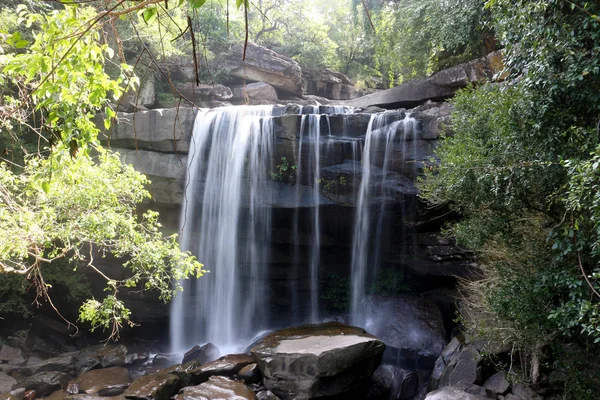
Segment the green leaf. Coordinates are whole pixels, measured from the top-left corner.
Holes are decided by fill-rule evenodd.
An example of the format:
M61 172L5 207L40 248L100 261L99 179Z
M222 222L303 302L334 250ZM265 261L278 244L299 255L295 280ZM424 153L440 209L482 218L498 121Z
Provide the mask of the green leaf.
M156 17L158 12L158 8L154 7L150 7L143 11L142 15L143 19L146 23L150 22Z
M190 0L190 4L192 8L198 8L202 6L206 3L206 0Z
M50 183L48 181L44 181L43 183L42 181L42 188L45 193L49 193L50 189Z
M15 46L17 49L24 48L30 43L26 40L20 40L15 43Z

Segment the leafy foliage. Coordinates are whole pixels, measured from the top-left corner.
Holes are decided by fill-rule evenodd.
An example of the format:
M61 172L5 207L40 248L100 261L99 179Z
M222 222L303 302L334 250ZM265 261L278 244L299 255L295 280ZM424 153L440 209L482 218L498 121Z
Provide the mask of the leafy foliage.
M466 324L471 332L511 342L534 360L543 353L550 343L567 343L577 349L586 348L590 355L599 353L598 345L589 347L587 341L600 343L600 275L598 269L598 220L600 209L597 196L599 141L598 133L600 74L598 4L587 2L491 0L485 5L503 47L509 80L503 85L491 84L465 90L454 99L454 136L446 137L437 152L439 164L430 171L421 186L423 196L434 204L446 203L464 217L450 228L459 242L479 251L483 279L467 286L467 300L463 308ZM570 398L592 398L590 389L570 388L573 379L562 388ZM555 353L556 368L568 360L570 372L576 371L573 362Z

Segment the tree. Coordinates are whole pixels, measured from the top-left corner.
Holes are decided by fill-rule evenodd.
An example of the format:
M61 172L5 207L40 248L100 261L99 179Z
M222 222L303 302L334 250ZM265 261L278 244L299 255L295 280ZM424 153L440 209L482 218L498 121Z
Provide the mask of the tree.
M118 157L100 146L98 139L99 129L92 120L101 110L106 114L105 126L109 127L115 112L111 100L118 102L124 90L138 82L129 65L120 63L120 75L113 80L104 70L104 61L115 56L109 45L99 43L100 35L96 10L75 6L42 14L29 12L25 6L18 6L16 24L33 29L31 44L20 31L2 32L7 35L0 60L0 81L5 89L0 109L2 133L7 134L11 142L3 153L12 153L0 165L0 228L3 232L0 242L0 272L25 275L32 283L37 293L37 300L46 300L53 306L44 272L48 266L62 259L68 259L74 268L84 266L95 271L106 280L108 295L101 300L89 299L80 308L80 321L91 323L91 329L101 328L110 329L110 338L117 339L119 330L123 323L131 324L130 312L118 296L122 288L140 286L148 290L158 290L160 298L166 301L180 288L178 281L189 276L199 277L205 272L194 256L179 249L175 235L166 237L160 231L156 213L148 212L141 216L136 213L136 206L150 194L143 188L148 182L146 178L120 162ZM130 273L126 279L116 279L97 268L95 258L101 257L108 252L122 258ZM38 145L32 150L26 143L32 134L36 135ZM22 157L15 157L15 149L20 149ZM82 26L80 20L93 21Z

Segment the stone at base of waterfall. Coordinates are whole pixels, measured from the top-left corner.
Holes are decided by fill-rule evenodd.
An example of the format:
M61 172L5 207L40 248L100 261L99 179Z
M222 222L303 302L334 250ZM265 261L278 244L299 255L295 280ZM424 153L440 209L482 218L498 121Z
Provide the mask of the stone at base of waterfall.
M202 365L189 371L192 378L196 383L200 383L206 381L209 377L217 375L222 376L232 376L238 373L243 368L250 364L254 363L254 358L246 354L229 354L211 362Z
M69 381L70 377L67 373L52 371L44 371L18 382L15 386L15 388L24 388L27 390L35 390L38 397L46 396L61 388L66 383Z
M100 396L115 396L124 392L128 387L131 381L128 369L121 367L109 367L111 368L97 369L82 373L77 380L79 387L79 391L88 394L96 394Z
M196 345L185 354L181 363L185 364L190 361L194 360L198 360L202 364L212 361L216 360L219 356L219 349L211 343L206 344L201 346L200 345Z
M308 325L271 332L262 342L251 349L251 353L255 358L263 375L265 387L284 400L300 400L337 395L363 388L369 381L373 373L380 363L385 346L383 342L359 328L333 322L316 325Z
M211 376L208 381L197 386L185 387L175 398L175 400L255 400L256 396L243 382L229 378L220 376Z
M491 400L487 397L478 395L465 392L449 386L438 390L431 392L426 395L425 400Z
M171 374L149 374L141 377L132 382L128 389L122 394L126 399L147 400L168 400L180 387L181 382L178 376Z

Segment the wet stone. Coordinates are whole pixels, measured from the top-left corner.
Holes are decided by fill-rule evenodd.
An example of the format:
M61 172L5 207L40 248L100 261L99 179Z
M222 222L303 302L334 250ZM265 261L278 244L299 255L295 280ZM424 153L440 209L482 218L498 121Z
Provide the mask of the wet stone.
M38 397L46 396L61 388L65 383L69 381L70 377L67 373L52 371L48 371L46 372L42 372L27 378L21 381L17 384L17 387L22 387L28 390L35 390Z
M203 365L190 371L191 374L194 381L199 383L205 381L210 377L215 375L226 376L232 376L236 374L244 367L255 362L255 361L250 355L244 354L230 354Z
M191 361L196 360L203 364L212 361L216 360L219 356L219 349L211 343L208 343L202 346L198 345L195 346L187 352L185 354L181 363L185 364Z
M166 400L179 389L180 380L176 375L168 374L149 374L141 377L132 382L128 389L123 394L124 398L131 399L160 400Z
M175 400L255 400L256 396L249 388L245 386L243 382L220 376L211 376L208 381L197 386L185 387L180 394L175 397Z
M98 369L85 372L81 374L77 381L79 385L79 391L88 394L96 394L102 396L115 396L124 392L131 382L129 372L126 368L120 367L109 367L111 368Z
M246 366L241 369L238 374L239 378L243 379L246 384L258 383L261 379L260 371L257 364L253 363Z

